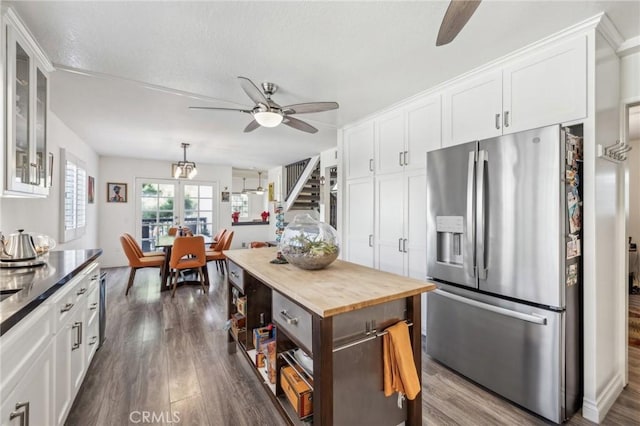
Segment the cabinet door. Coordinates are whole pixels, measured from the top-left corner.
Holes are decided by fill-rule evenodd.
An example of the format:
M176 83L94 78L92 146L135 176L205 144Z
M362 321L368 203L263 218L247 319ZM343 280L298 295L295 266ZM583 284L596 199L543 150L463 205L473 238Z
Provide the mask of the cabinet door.
M343 142L344 146L343 150L345 155L344 161L346 166L346 179L360 178L373 175L373 166L374 132L373 121L369 121L352 128L344 130Z
M582 36L530 56L505 67L503 71L504 81L503 97L504 111L504 133L511 133L584 118L587 114L587 43L586 36Z
M426 227L427 223L426 206L426 174L423 169L422 171L406 172L404 178L404 191L405 195L404 204L405 215L404 224L404 233L406 241L403 247L405 251L405 275L415 279L426 280L426 254L427 232Z
M468 81L463 82L443 92L443 147L450 146L472 141L501 135L502 131L502 71L494 71Z
M405 129L404 115L402 111L395 111L385 115L376 120L377 128L377 134L375 148L376 167L375 168L376 174L400 172L404 169Z
M442 137L441 130L442 126L441 115L441 96L437 95L411 104L406 108L407 126L405 170L421 169L426 167L426 152L441 148Z
M47 179L51 172L49 169L47 149L47 131L48 109L48 80L45 74L37 65L35 68L35 108L34 144L35 156L34 160L35 168L32 182L37 186L33 191L46 194L51 183Z
M81 378L84 367L83 346L79 341L81 340L80 327L83 311L80 307L72 310L72 314L69 319L57 333L55 339L55 416L56 420L55 424L59 425L63 424L72 403Z
M375 194L377 218L376 223L376 268L388 272L404 275L404 255L403 251L404 237L403 233L404 211L403 192L404 172L388 175L376 176L376 190Z
M53 386L53 345L51 341L37 359L27 371L9 395L3 395L0 410L1 426L16 426L20 424L20 417L10 418L12 412L23 412L25 417L24 424L39 425L54 425L53 408L53 397L54 393ZM16 407L16 404L28 403L28 418L26 418L26 407Z
M27 42L10 27L7 27L7 79L10 83L7 88L7 189L11 191L26 192L32 192L34 188L31 184L32 176L32 158L31 135L32 127L31 82L32 59L28 51Z
M349 180L346 182L345 201L346 210L345 215L345 234L347 251L345 260L355 263L370 267L374 266L373 232L374 226L374 198L373 178L366 178L355 180Z

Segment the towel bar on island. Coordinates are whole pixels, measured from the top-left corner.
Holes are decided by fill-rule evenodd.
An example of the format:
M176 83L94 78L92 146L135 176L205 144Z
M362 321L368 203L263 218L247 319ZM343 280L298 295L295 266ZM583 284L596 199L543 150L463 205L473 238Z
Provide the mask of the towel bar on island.
M368 331L364 331L365 337L356 340L336 347L333 350L334 353L369 341L373 340L389 333L386 331L382 331L380 332L375 329ZM409 327L413 326L412 322L405 321Z

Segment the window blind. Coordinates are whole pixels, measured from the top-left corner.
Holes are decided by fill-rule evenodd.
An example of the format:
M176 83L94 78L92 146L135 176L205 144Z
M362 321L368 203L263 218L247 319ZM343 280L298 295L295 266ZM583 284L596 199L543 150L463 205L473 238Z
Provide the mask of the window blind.
M61 149L61 163L63 166L62 181L62 206L63 210L62 215L62 227L61 238L63 242L79 238L85 233L86 223L87 183L87 174L85 168L84 163L64 149Z

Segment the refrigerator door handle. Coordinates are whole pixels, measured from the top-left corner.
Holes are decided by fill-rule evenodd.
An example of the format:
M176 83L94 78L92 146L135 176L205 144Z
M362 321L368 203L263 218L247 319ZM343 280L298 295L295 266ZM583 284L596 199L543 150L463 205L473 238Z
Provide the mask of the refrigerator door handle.
M465 249L464 257L466 256L463 261L468 275L472 277L476 277L475 266L475 236L474 213L474 185L475 159L476 151L470 151L468 157L467 186L467 200L466 205L467 207L466 216Z
M485 262L485 212L486 200L484 174L485 176L485 165L488 160L487 151L481 149L478 153L478 159L476 171L476 200L477 204L476 211L476 228L477 248L476 255L477 273L479 279L486 279L487 273Z
M534 313L530 314L527 314L496 306L457 295L440 289L437 289L432 292L441 296L472 306L506 316L541 325L547 325L547 318L543 316Z

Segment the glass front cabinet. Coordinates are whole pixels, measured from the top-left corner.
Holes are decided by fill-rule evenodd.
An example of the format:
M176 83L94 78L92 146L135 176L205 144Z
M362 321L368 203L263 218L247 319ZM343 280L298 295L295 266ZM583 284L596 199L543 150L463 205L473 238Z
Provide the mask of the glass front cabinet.
M4 194L19 196L47 196L51 185L52 162L47 150L47 124L49 108L49 90L48 73L53 71L53 67L15 13L9 8L4 15L2 27L4 41L2 45L3 51L6 100L4 117L6 144L4 167Z

